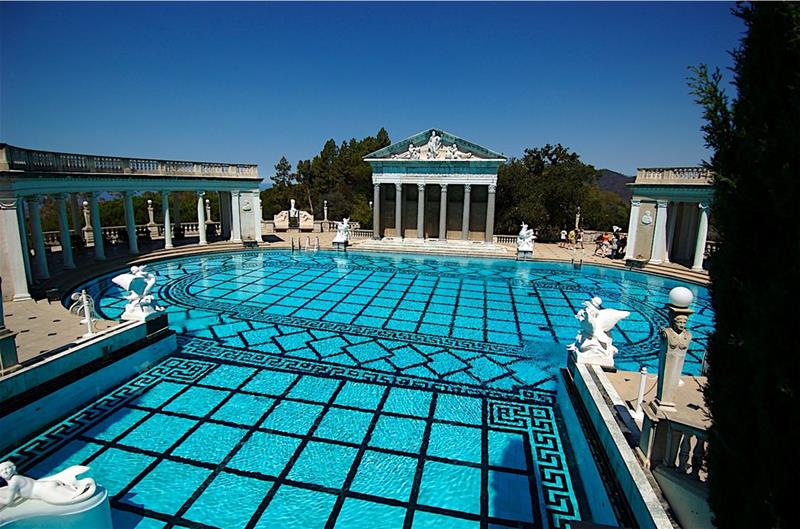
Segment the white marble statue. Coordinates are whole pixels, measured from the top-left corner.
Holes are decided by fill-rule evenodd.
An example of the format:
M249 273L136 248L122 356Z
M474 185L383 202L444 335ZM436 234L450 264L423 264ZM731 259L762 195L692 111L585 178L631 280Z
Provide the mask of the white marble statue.
M38 500L55 505L66 505L80 502L94 494L96 487L95 481L91 478L78 479L77 476L88 471L89 467L81 466L72 466L61 472L51 476L37 480L17 474L15 465L11 461L0 462L0 476L7 482L7 486L0 488L0 510L15 506L27 500Z
M437 135L435 129L431 134L430 138L427 144L428 154L428 159L436 159L439 149L441 145L441 137Z
M349 218L344 218L342 221L337 223L337 232L332 242L335 244L338 243L348 243L350 234L349 222Z
M290 199L290 202L289 217L297 217L299 214L299 210L296 209L295 204L295 199Z
M521 225L521 230L518 235L517 240L517 252L533 252L533 248L536 237L535 237L533 229L529 229L527 224L523 222Z
M577 354L578 363L598 364L602 366L613 367L617 348L612 345L613 341L609 333L618 322L629 316L631 312L612 309L601 309L602 299L594 296L590 301L584 301L584 307L575 316L581 323L581 329L576 338L576 342L568 346L568 350L573 351Z
M144 320L150 315L163 310L163 308L157 306L152 295L150 293L156 281L156 276L145 270L145 265L140 266L132 266L129 273L120 274L112 278L112 282L129 292L125 297L128 301L121 319L128 320Z
M408 150L402 153L392 155L393 158L400 159L420 159L420 148L412 143L408 145Z

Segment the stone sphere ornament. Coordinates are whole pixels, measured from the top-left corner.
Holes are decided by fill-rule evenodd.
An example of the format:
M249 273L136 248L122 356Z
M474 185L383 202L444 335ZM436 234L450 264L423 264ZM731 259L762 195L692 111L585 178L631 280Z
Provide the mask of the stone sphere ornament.
M688 308L692 302L694 297L691 291L685 287L680 286L672 289L669 294L669 302L671 306L682 308Z

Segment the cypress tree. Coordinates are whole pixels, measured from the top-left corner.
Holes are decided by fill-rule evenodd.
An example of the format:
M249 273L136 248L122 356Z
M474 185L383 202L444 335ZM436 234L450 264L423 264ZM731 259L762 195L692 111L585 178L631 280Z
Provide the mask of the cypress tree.
M711 264L712 295L717 327L708 348L709 374L706 397L712 420L708 457L710 500L717 527L795 527L798 522L795 485L799 475L798 380L797 362L800 351L795 319L800 281L800 239L797 235L800 165L800 4L777 2L739 5L734 11L746 24L746 33L733 54L736 95L731 103L720 86L721 75L702 66L694 69L691 90L704 109L704 135L713 155L708 165L716 174L714 212L721 245Z

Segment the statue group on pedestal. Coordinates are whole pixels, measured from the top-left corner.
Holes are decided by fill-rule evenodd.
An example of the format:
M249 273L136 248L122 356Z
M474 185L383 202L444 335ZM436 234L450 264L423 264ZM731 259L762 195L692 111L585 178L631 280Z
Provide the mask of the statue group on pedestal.
M350 231L349 222L349 218L344 218L341 222L337 222L337 232L332 242L334 245L341 244L346 245L349 241Z
M594 297L589 301L582 302L584 307L574 316L580 321L581 328L574 343L568 346L568 350L574 352L578 363L587 363L610 367L614 365L614 356L618 350L613 345L613 341L609 333L617 323L630 315L630 312L613 309L601 309L602 301L600 297Z
M521 225L521 230L518 235L517 240L517 253L529 252L532 253L535 239L534 231L533 229L529 229L527 224L523 222Z
M140 266L132 266L129 273L124 273L112 278L112 282L129 292L124 298L128 301L121 319L128 320L145 320L149 315L163 310L163 308L159 307L150 293L156 281L156 276L145 270L145 265Z

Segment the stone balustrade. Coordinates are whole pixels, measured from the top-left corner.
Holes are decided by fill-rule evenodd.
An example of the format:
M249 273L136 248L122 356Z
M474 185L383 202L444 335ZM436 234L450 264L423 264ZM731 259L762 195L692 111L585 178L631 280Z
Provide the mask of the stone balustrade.
M667 420L666 446L662 465L676 470L683 474L697 479L704 482L707 476L705 470L705 457L708 438L708 434L706 430L672 420Z
M635 184L673 184L696 185L710 185L713 181L713 173L704 168L698 167L674 167L672 168L641 168L637 169Z
M124 241L126 237L126 226L121 225L117 226L103 226L101 229L104 239L113 245ZM60 231L44 231L43 234L46 247L61 246ZM185 236L196 236L198 233L198 222L186 222L180 224ZM150 225L146 224L136 225L136 231L138 239L147 239L151 237ZM205 225L213 227L213 235L221 235L221 222L210 222ZM164 232L163 224L157 224L158 234L162 237ZM75 234L74 230L70 230L70 234L74 236Z
M351 229L350 232L350 237L353 239L368 239L373 237L373 230L359 229Z
M234 164L131 158L64 153L34 150L16 147L0 143L0 171L12 171L50 173L81 173L138 175L176 177L184 176L205 177L238 178L243 176L258 177L257 164Z

